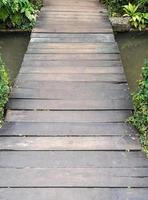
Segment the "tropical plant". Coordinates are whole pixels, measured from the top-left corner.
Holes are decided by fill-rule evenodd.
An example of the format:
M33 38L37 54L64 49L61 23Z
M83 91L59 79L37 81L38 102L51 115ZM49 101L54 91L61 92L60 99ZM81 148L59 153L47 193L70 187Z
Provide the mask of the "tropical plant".
M130 3L128 5L124 5L123 8L123 9L126 13L125 16L130 16L131 17L135 15L138 11L138 9L139 5L135 5Z
M139 86L138 91L133 94L133 95L134 113L132 117L129 118L129 122L131 123L139 130L141 142L146 152L148 153L148 60L146 60L144 65L142 69L142 79L143 80L139 81Z
M130 3L127 5L123 6L123 9L125 12L124 16L127 16L131 18L130 21L131 25L135 28L138 28L140 30L144 29L146 26L148 22L148 13L142 13L138 11L139 7L139 5L135 5Z

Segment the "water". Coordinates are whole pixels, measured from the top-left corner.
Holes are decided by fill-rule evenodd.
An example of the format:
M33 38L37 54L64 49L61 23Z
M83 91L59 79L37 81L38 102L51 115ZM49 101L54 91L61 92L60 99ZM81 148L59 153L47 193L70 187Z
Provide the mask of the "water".
M22 33L18 32L20 33L0 33L0 53L2 56L2 58L5 63L8 70L10 77L10 79L13 83L15 79L15 78L18 73L19 69L20 69L24 54L25 53L29 42L30 36L30 34L28 33Z
M126 75L129 85L131 92L135 91L136 90L138 85L137 80L140 80L141 68L144 62L145 58L148 58L148 33L140 32L132 32L130 33L120 33L116 34L116 39L118 43L120 49L122 60L124 67Z

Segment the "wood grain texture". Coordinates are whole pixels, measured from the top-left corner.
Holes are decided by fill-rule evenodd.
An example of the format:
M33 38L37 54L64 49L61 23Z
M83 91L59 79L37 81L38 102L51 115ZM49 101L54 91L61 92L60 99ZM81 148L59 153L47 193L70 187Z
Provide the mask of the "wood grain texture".
M67 44L59 43L60 44L54 43L32 43L34 44L30 44L27 53L32 54L39 54L37 53L44 54L57 53L68 54L72 53L71 54L77 53L76 54L82 53L86 54L85 53L89 54L90 53L94 54L97 53L103 53L105 54L110 53L112 54L119 53L119 51L117 46L115 43L95 44L87 44L87 43L80 45L82 44L74 43L65 43Z
M124 122L131 114L131 112L126 110L110 111L111 110L103 111L61 111L63 112L59 111L12 111L10 110L7 112L6 121L15 122L13 121L20 122L83 122L87 123L92 122Z
M92 82L103 82L120 83L126 83L126 79L124 74L115 74L107 73L109 74L94 73L90 73L84 74L86 73L76 74L66 74L54 73L46 74L46 77L44 73L40 74L22 74L20 73L17 78L16 83L17 84L19 84L19 82L32 81L39 81L37 82L44 81L69 81L67 82L72 81L77 82L77 81L81 82L85 81Z
M20 110L62 110L60 111L69 110L112 110L131 110L133 107L131 102L129 99L121 100L106 100L102 101L96 100L81 100L77 101L75 100L71 101L67 100L48 100L24 99L10 99L8 103L7 108L15 110L15 109Z
M111 152L105 151L3 151L1 152L0 153L0 161L1 159L0 166L2 168L28 168L26 167L34 168L38 167L39 168L90 168L98 168L102 167L115 168L122 167L120 168L129 167L138 167L148 167L148 161L145 154L140 152L131 152L109 151Z
M44 33L44 32L51 33L72 33L70 32L77 33L113 33L113 32L112 28L104 27L99 27L93 26L95 27L89 27L89 25L87 26L80 26L76 28L76 24L68 25L64 25L64 24L60 26L59 24L56 24L51 26L47 25L49 26L45 25L43 28L42 25L39 26L33 29L33 32Z
M21 137L0 137L0 150L59 150L77 150L106 150L110 150L108 151L117 150L127 150L125 151L134 150L139 150L141 149L139 145L138 141L136 137L127 136L123 137L106 137L100 136L102 137L42 137L44 138L36 137L28 137L25 138Z
M49 123L42 122L38 123L32 122L27 123L21 122L6 122L4 126L0 129L0 136L38 136L43 136L41 137L48 136L46 137L55 136L92 136L123 136L127 135L132 136L136 136L137 132L133 127L128 124L124 123L76 123L72 122L64 123L59 123L47 122Z
M102 101L106 99L118 99L116 100L123 99L121 100L127 99L131 99L131 95L130 97L129 92L127 89L123 90L123 88L115 89L106 89L104 88L100 89L98 93L96 93L96 90L90 90L86 88L76 88L72 90L69 88L61 90L59 89L49 89L46 87L43 91L42 88L24 88L26 87L25 85L23 89L23 87L21 88L13 88L10 98L19 98L37 99L41 99L60 100L89 100L102 100Z
M24 58L24 62L26 60L42 60L40 61L45 60L72 60L70 61L75 60L110 60L108 61L113 60L118 60L120 59L120 55L118 54L90 54L92 53L84 54L61 54L63 53L57 54L52 54L48 53L50 54L26 54Z
M70 81L69 81L68 85L67 82L63 81L64 82L54 81L31 81L33 80L29 81L29 79L27 82L22 80L18 84L16 83L14 87L21 88L43 88L51 90L54 89L55 91L58 90L66 90L66 91L70 90L74 92L77 88L77 87L81 89L83 91L84 90L95 91L93 90L97 91L97 89L104 90L120 90L127 91L127 93L129 89L127 83L123 83L117 84L105 82L88 82L76 81L78 82Z
M81 199L90 200L98 200L98 196L100 200L119 200L119 196L121 200L126 200L124 199L133 200L147 200L147 188L138 189L116 188L16 188L0 188L0 196L1 200L14 200L18 199L25 200L46 200L50 199L55 200L83 200Z
M31 34L30 41L22 63L22 66L14 84L7 107L6 117L4 126L0 130L0 200L99 200L148 200L148 161L144 153L141 152L141 148L138 137L138 131L129 124L125 122L132 113L133 109L130 93L124 73L120 54L108 16L106 8L97 0L44 0L44 5L37 19L37 23Z
M55 74L60 73L78 74L82 73L85 74L91 74L89 73L98 74L106 74L110 73L119 74L123 74L123 68L119 67L82 67L51 67L49 66L48 68L48 65L46 66L40 64L40 66L33 66L29 67L25 66L21 67L20 72L21 73L31 74L34 73L44 74L55 73ZM32 63L34 63L33 61Z
M113 34L71 34L57 34L43 33L37 34L39 33L32 33L30 42L31 44L35 42L35 43L40 42L48 42L52 43L59 42L68 43L70 42L75 43L73 42L79 43L83 43L87 42L96 43L105 42L103 43L110 42L115 42Z
M118 168L118 170L115 168L76 168L78 169L70 168L62 168L38 169L40 168L32 169L12 169L10 170L6 168L4 169L0 169L0 176L1 178L0 187L37 187L148 187L147 168Z
M31 60L26 60L22 63L22 67L54 67L62 67L64 71L65 66L67 68L75 67L75 69L83 68L84 73L85 72L84 67L86 67L86 71L88 66L90 68L95 67L101 68L102 66L103 68L108 67L112 68L115 67L122 67L122 63L121 60L114 61L112 60L80 60L73 60L72 62L69 60L62 60L62 62L59 60L41 60L35 61L34 59L33 63Z

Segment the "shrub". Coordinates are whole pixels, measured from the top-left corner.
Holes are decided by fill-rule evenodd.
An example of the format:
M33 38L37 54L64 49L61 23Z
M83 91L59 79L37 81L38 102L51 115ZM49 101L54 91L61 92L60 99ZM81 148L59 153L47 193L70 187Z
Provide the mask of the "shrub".
M5 65L0 56L0 124L2 123L4 112L4 108L8 100L8 98L10 90L9 83L9 79L8 74L5 68Z
M142 79L143 80L139 81L139 86L138 91L133 94L133 95L134 113L132 117L129 118L129 122L133 124L139 131L140 135L140 138L143 148L144 146L144 150L148 153L148 60L147 60L144 65L142 69Z
M102 2L106 5L107 5L109 12L111 16L120 15L123 13L123 6L129 3L131 1L129 0L101 0L101 2Z
M123 13L123 7L124 5L128 5L130 3L134 4L139 7L139 12L144 12L144 13L148 12L148 0L102 0L100 1L107 5L108 9L109 9L110 15L114 16L115 15L122 15Z
M1 0L0 3L0 20L6 27L11 28L17 28L28 29L32 28L36 20L37 9L35 7L29 0Z

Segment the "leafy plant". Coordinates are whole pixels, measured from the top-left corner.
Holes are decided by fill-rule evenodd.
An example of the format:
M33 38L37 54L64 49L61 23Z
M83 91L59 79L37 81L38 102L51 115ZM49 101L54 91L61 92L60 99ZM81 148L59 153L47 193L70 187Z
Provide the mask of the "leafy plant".
M147 13L148 11L148 0L101 0L101 2L103 2L108 8L109 14L112 16L122 16L124 13L123 6L128 5L130 2L133 6L134 5L138 6L138 12Z
M0 3L0 21L4 23L7 26L5 27L14 28L22 28L24 24L25 26L26 27L28 26L29 28L33 26L36 20L37 11L32 3L28 0L1 0Z
M102 2L108 7L109 13L111 16L122 15L123 11L123 5L125 5L129 3L131 1L129 0L101 0L101 2Z
M5 68L5 65L0 56L0 124L2 123L4 112L4 108L8 100L8 96L10 91L9 82L9 77L7 72Z
M143 80L139 81L139 87L137 92L133 94L133 95L134 113L132 117L129 118L129 122L132 124L139 130L141 142L143 147L144 147L144 149L148 154L148 60L146 60L144 65L142 69L142 79Z
M144 13L138 12L139 5L135 5L130 3L127 5L123 6L123 10L124 10L126 14L123 15L125 16L129 16L131 18L130 21L131 25L135 28L138 28L140 30L144 29L146 26L148 22L148 13Z
M137 5L137 6L130 3L127 5L125 5L124 4L123 9L126 13L125 16L133 16L137 13L139 5Z

